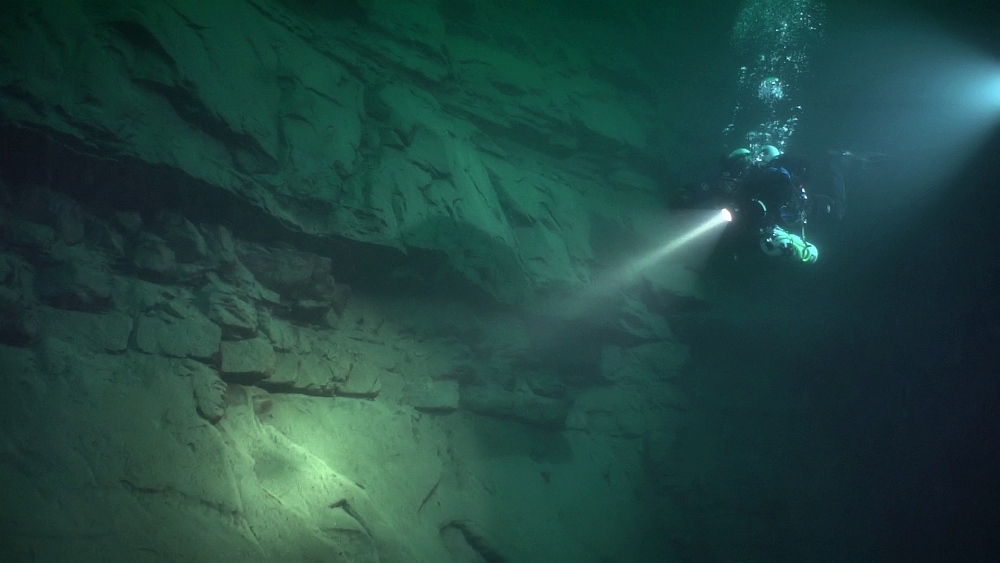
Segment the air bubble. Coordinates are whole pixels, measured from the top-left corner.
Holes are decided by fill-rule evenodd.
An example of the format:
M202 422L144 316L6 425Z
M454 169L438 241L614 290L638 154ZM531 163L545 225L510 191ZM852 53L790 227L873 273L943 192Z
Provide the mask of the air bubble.
M782 82L776 77L768 77L761 82L758 91L758 97L766 103L771 104L784 98L784 88Z
M738 70L738 102L734 110L732 125L726 128L726 135L744 135L751 146L767 144L783 147L792 135L802 109L795 99L797 82L808 70L808 53L812 45L822 38L825 6L817 0L746 0L733 29L733 44L748 63Z

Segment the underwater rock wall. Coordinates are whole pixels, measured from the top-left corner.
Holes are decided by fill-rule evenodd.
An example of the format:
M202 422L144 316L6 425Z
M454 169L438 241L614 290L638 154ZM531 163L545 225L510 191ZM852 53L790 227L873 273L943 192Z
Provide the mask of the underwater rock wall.
M103 158L129 157L180 171L273 216L290 229L317 236L335 236L402 249L427 249L444 254L459 274L504 302L518 302L538 289L576 287L592 278L595 258L590 239L594 219L619 225L633 210L660 206L657 181L693 151L689 140L662 141L670 120L656 121L654 77L643 74L623 45L620 52L594 54L550 37L540 40L549 8L525 4L535 28L517 27L513 6L468 2L343 2L330 5L305 1L227 0L222 2L52 1L7 3L0 42L0 110L5 121L66 136ZM630 30L607 25L605 44L626 44Z
M688 401L671 383L688 357L685 346L663 340L627 347L605 343L595 369L599 385L576 380L547 359L522 316L478 313L459 303L360 294L333 280L328 258L287 246L268 246L242 241L219 224L198 224L169 211L149 223L135 213L118 212L108 221L61 194L39 188L25 203L0 215L0 282L3 448L1 517L10 524L0 536L0 549L20 560L134 561L146 555L169 561L494 561L635 561L659 545L651 515L656 506L639 500L651 488L646 469L669 448Z
M678 462L668 454L690 406L678 380L689 355L654 309L664 299L691 291L691 271L649 272L630 295L568 298L659 234L660 181L695 147L666 130L685 131L698 112L663 113L643 72L628 56L628 18L596 29L611 36L592 52L560 42L560 3L536 7L484 2L134 1L10 1L0 22L0 422L0 522L0 551L19 561L186 561L577 562L661 560L664 522L684 519L657 504Z

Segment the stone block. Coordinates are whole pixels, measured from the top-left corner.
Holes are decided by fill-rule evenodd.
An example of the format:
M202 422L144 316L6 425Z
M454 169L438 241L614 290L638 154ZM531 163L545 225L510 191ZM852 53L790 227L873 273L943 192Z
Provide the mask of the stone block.
M313 354L302 355L285 353L277 355L276 365L272 374L259 385L269 388L279 388L298 392L306 394L327 396L332 395L340 381L331 367L330 362Z
M241 380L241 381L262 379L274 373L276 361L276 355L269 341L264 336L250 339L235 341L223 341L220 345L220 371L223 377Z
M212 359L218 352L222 334L221 328L203 316L190 315L180 319L161 314L142 315L136 320L135 345L142 352L180 358L187 357L204 360Z
M209 289L203 296L203 302L204 311L210 320L222 328L224 338L231 339L240 339L251 338L257 334L258 322L256 307L242 299L234 293L218 290Z
M353 362L348 365L348 369L345 381L338 385L337 394L347 396L371 398L377 396L381 389L380 368L367 362Z
M299 333L299 328L283 320L274 318L264 311L259 317L259 326L261 331L269 340L276 351L283 352L288 352L298 348L300 340Z
M117 276L112 276L113 296L116 309L124 312L135 318L141 314L157 309L162 309L178 297L179 293L176 288L153 283L133 277Z
M308 293L308 289L318 281L323 280L329 276L331 269L331 262L329 258L307 252L291 249L278 249L248 244L237 244L237 251L242 262L263 285L283 295L296 295Z

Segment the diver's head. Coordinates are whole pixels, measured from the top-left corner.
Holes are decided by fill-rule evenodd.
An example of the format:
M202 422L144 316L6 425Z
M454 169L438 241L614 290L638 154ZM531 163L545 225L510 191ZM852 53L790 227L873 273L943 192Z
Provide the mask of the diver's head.
M728 160L733 161L741 159L751 159L751 151L746 148L739 148L733 151L727 156Z
M722 169L724 175L738 176L742 175L749 167L753 160L752 154L750 150L745 148L740 148L733 151L722 160Z
M758 160L764 164L768 164L777 157L781 155L781 151L776 147L772 145L764 145L761 149L758 156Z
M734 193L738 189L740 180L745 176L751 165L753 160L751 151L745 148L741 148L733 151L722 160L721 181L723 191L730 194Z

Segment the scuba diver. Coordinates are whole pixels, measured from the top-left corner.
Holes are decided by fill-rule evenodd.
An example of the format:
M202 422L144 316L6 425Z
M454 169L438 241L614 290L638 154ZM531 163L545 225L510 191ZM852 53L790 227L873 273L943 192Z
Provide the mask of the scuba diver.
M674 203L684 207L703 207L708 206L720 208L732 203L735 195L740 191L741 183L755 162L749 149L741 148L734 151L728 155L720 158L717 168L706 174L697 181L685 185L680 192L679 200Z
M813 264L818 258L818 248L805 239L805 224L810 221L839 220L845 212L845 193L843 177L837 158L830 159L828 166L819 177L813 178L813 171L806 160L785 154L772 145L764 145L756 155L746 148L737 149L722 159L718 173L714 177L689 187L682 199L685 203L711 204L715 207L729 208L733 218L733 228L743 237L757 237L758 245L765 255Z
M741 180L735 203L734 217L740 221L740 228L757 233L761 250L768 256L783 257L807 263L814 263L818 258L818 248L805 240L804 231L809 201L804 184L809 178L810 170L804 161L784 155L773 145L765 145ZM792 233L797 228L802 230L801 234Z

